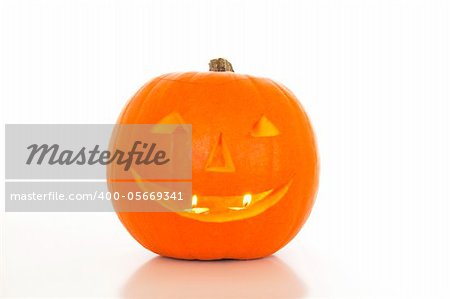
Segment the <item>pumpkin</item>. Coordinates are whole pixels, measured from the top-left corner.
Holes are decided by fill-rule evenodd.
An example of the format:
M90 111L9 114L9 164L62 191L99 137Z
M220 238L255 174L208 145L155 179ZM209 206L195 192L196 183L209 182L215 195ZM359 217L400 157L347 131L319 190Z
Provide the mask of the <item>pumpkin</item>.
M182 212L117 212L120 220L132 236L143 246L160 255L174 258L207 260L216 259L252 259L271 255L290 241L298 232L307 219L313 206L318 183L318 158L313 130L305 112L292 92L280 84L269 79L234 73L231 64L223 58L210 61L210 72L171 73L157 77L142 87L129 101L118 120L118 124L192 124L192 209Z

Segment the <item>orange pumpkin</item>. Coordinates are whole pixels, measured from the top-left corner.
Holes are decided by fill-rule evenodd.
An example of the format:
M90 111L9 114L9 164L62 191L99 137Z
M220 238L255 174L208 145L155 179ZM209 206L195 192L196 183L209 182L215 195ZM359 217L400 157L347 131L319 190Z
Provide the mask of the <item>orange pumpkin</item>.
M308 217L313 205L318 183L318 159L313 131L307 116L292 92L272 80L234 73L230 63L223 59L217 59L210 62L210 72L171 73L157 77L142 87L129 102L118 120L119 124L174 124L181 123L192 124L192 210L178 213L118 212L118 216L131 235L141 244L152 251L163 256L185 259L250 259L263 257L278 251L295 236Z

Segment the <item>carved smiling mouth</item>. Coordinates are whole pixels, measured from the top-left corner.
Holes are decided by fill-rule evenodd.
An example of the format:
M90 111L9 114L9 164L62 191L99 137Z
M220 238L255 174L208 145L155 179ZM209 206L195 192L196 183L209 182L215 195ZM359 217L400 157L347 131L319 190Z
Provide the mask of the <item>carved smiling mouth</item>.
M230 196L220 196L198 195L194 194L192 197L192 207L179 214L185 217L207 222L224 222L252 217L258 215L277 203L277 202L283 198L288 191L293 179L282 185L282 186L254 194L248 193L242 195Z
M280 201L287 193L294 179L293 176L288 182L279 187L256 193L246 193L242 195L222 196L201 195L195 194L192 195L191 208L186 209L182 212L174 212L181 216L205 222L226 222L249 218L262 213ZM132 169L133 177L137 180L137 184L141 185L141 189L146 190L145 185L140 182L141 178L136 171ZM165 202L160 203L164 205Z

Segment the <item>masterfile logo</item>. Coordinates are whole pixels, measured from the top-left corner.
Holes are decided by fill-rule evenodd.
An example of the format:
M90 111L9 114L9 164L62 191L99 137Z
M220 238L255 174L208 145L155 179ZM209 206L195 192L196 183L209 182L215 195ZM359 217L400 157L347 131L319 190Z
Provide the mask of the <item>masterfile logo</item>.
M161 131L161 125L6 125L6 170L5 195L7 212L18 211L121 211L178 212L190 207L191 187L191 127L187 125L163 125L168 127ZM108 191L108 184L115 187Z

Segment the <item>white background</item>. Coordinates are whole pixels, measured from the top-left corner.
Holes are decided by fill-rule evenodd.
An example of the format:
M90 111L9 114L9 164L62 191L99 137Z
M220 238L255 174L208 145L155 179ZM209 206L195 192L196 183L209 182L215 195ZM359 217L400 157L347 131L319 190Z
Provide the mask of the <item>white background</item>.
M71 296L116 297L128 289L149 288L150 295L215 298L225 296L271 298L276 294L286 297L449 297L449 199L450 138L449 73L450 5L448 1L377 0L251 1L50 1L2 1L0 7L0 98L3 123L114 123L125 102L143 83L160 74L175 71L206 70L209 59L222 56L229 59L237 72L269 77L284 83L297 95L308 112L316 132L321 158L321 176L319 194L311 217L298 236L272 258L251 262L225 263L190 263L161 259L144 249L128 235L113 213L1 214L1 288L4 296ZM141 266L146 270L134 274Z

